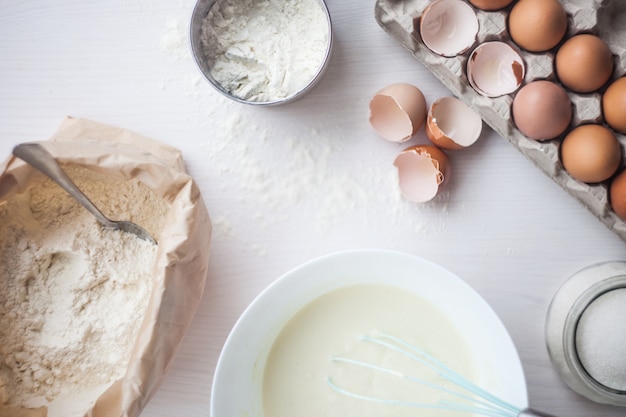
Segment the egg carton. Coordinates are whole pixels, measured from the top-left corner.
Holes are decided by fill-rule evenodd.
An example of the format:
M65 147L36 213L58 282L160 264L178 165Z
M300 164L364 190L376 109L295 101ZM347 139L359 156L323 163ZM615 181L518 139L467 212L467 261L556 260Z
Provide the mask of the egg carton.
M481 43L497 40L505 42L514 47L525 61L526 71L522 86L536 79L547 79L559 83L553 70L556 48L544 53L531 53L518 48L510 38L507 28L507 16L515 2L501 11L484 11L474 8L479 22L479 32L474 46L462 54L448 58L434 53L424 45L419 32L419 18L432 0L375 0L375 18L379 25L424 65L456 96L480 114L484 122L512 144L538 167L571 195L578 200L621 239L626 241L626 223L612 211L609 202L608 181L598 184L589 184L578 181L567 173L560 162L559 153L560 138L547 141L538 141L528 138L517 129L512 119L511 107L515 93L495 98L488 98L476 92L469 83L466 73L467 61L472 50ZM593 33L606 41L614 56L615 66L611 82L626 72L626 2L619 0L560 0L568 16L568 31L561 43L578 33ZM601 91L589 94L578 94L568 91L573 107L573 118L568 131L581 124L588 123L603 123L601 107ZM626 148L626 135L616 134L624 152Z

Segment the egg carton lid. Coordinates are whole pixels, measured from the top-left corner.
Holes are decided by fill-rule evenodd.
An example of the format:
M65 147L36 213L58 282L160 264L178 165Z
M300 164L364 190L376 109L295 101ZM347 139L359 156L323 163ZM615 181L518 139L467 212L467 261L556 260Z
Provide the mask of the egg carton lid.
M478 113L486 124L512 144L541 170L581 203L604 224L626 242L626 223L613 212L609 203L608 181L597 184L586 184L575 179L566 172L559 159L559 138L547 141L538 141L528 138L517 129L512 119L511 110L514 93L496 98L485 97L476 92L469 83L465 70L470 53L476 46L486 41L499 40L514 45L509 37L507 29L507 16L512 5L500 11L484 11L474 8L480 25L475 44L468 51L453 57L443 57L434 53L424 45L420 35L419 26L420 15L433 0L375 0L375 18L378 24L418 60L456 96ZM589 33L596 34L607 42L615 58L615 66L613 80L626 72L626 20L626 2L611 0L575 0L562 3L568 18L568 31L563 41L579 33ZM568 91L574 110L572 126L588 123L602 123L601 93L579 94ZM542 79L556 80L553 67L556 48L544 53L530 53L516 47L527 66L523 85L533 80ZM626 147L626 136L616 133L624 154Z

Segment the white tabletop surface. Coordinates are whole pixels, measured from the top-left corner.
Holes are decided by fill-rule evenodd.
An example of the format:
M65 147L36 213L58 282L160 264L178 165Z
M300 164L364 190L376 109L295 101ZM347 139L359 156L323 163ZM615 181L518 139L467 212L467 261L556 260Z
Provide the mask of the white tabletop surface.
M411 82L422 89L428 101L450 94L428 71L375 23L373 0L328 0L335 36L335 49L327 74L311 93L295 103L273 108L252 107L226 100L202 79L189 52L187 34L193 0L127 1L1 0L0 5L0 155L7 157L18 142L48 139L67 114L123 127L180 148L203 194L214 225L209 273L204 297L170 373L145 410L142 416L209 416L211 382L220 350L235 320L258 293L279 276L303 262L334 251L367 247L393 249L421 256L442 265L464 279L484 297L506 325L520 353L527 378L530 402L535 408L561 416L622 416L625 410L593 403L568 390L552 366L544 342L544 323L549 303L560 284L579 269L599 262L624 259L624 243L501 137L486 129L476 146L450 154L452 171L445 189L435 200L419 206L400 199L392 160L405 145L392 144L378 137L368 123L368 101L379 88L394 82ZM426 141L423 128L409 144Z

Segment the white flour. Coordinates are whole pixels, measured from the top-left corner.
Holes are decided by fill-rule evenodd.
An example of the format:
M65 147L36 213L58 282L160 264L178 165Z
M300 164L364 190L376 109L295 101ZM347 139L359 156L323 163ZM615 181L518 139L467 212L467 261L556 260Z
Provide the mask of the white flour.
M284 127L256 121L238 109L235 103L227 103L228 112L224 114L217 107L211 110L207 117L215 123L210 139L200 145L203 160L208 161L206 178L221 178L220 186L235 191L238 201L225 212L213 212L214 231L221 241L236 241L239 246L260 255L267 255L268 244L249 233L251 226L267 231L299 218L300 206L312 209L315 215L302 220L312 224L318 235L325 238L332 237L336 226L359 215L363 225L375 223L383 216L393 225L401 225L407 232L429 237L440 234L447 229L448 205L439 201L417 205L402 199L398 187L397 174L389 162L380 163L380 154L371 154L357 175L344 161L345 153L351 151L338 126L334 128L339 134L323 135L318 132L329 128L322 126L312 128L304 125L297 134L287 133L288 137L282 140L286 133ZM253 224L246 224L240 220L235 223L232 218L254 219ZM378 141L377 136L367 140ZM441 190L444 196L449 190Z
M36 407L50 405L49 416L69 417L82 416L93 400L113 381L123 376L152 290L152 272L156 256L156 246L129 234L101 228L91 215L55 184L47 179L38 183L26 193L15 196L0 206L0 416L3 405ZM116 218L126 218L141 224L154 234L161 230L167 206L149 190L136 181L121 182L83 169L67 169L75 181L104 213Z
M211 9L203 25L202 43L212 68L211 73L215 80L232 94L240 98L255 101L271 101L289 96L304 87L313 77L323 62L327 47L329 28L325 13L318 0L218 0Z

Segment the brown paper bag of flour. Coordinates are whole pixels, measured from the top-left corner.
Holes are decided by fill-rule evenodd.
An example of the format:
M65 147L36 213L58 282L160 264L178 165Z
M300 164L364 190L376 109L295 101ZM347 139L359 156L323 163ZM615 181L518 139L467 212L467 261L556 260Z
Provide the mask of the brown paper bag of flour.
M82 119L66 118L53 137L41 143L62 163L71 163L123 179L136 178L168 203L170 207L163 231L156 238L159 246L155 269L153 290L125 376L111 385L97 400L91 410L85 410L85 417L137 417L166 375L196 310L203 292L207 273L211 232L211 223L200 193L194 181L186 172L181 151L122 129ZM0 167L0 202L27 188L36 171L17 158L9 157ZM48 413L46 407L37 409L15 408L0 404L0 417L45 417Z

